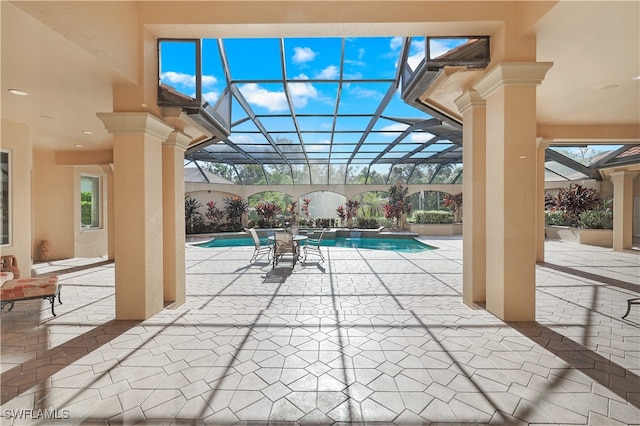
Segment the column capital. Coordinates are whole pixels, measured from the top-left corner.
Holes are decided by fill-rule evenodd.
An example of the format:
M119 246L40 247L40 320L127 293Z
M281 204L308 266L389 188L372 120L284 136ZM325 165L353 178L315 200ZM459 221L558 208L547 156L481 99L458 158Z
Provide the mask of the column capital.
M610 172L609 175L611 179L614 183L617 181L622 181L628 179L630 180L635 178L638 174L640 172L632 171L613 171L615 172Z
M143 134L160 140L165 141L174 128L157 117L146 112L118 112L114 113L96 113L97 116L104 124L109 133L114 134Z
M552 62L504 62L498 64L485 75L474 87L478 92L482 98L486 98L497 90L505 86L536 86L540 84L553 64Z
M454 102L458 108L461 114L465 113L470 109L478 107L486 107L486 102L479 94L476 90L471 89L469 90L465 90L462 95L455 99Z
M175 130L169 134L168 138L163 142L163 146L174 147L185 151L188 147L192 139L190 136L185 133L178 130Z
M536 139L536 144L537 148L541 149L545 149L549 147L553 140L553 139L550 138L538 137Z

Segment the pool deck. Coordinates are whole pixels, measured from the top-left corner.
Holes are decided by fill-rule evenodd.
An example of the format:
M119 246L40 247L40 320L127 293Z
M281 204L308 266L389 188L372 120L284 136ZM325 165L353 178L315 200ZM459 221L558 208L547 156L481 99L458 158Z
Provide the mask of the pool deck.
M53 409L70 418L51 421L16 420L15 424L148 424L152 425L301 424L492 424L617 425L640 424L640 306L635 306L626 320L622 319L628 298L639 297L640 251L617 253L607 249L557 241L546 242L546 262L537 266L536 323L504 323L480 307L473 309L462 303L462 240L458 237L422 238L439 249L418 254L325 247L326 262L310 261L292 268L286 257L274 270L264 257L249 265L253 247L205 248L187 246L187 301L183 306L169 307L146 321L114 321L114 264L104 259L74 259L36 264L37 274L58 273L62 284L62 305L56 305L57 318L51 316L47 301L18 302L12 312L1 312L1 380L3 425L7 409Z

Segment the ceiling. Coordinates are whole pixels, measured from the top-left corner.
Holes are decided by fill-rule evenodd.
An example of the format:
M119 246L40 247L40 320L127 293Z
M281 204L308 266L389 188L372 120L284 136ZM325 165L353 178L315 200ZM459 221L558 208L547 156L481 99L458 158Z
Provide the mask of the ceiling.
M113 16L93 12L70 19L62 17L56 21L51 2L12 2L2 1L1 52L2 117L30 125L33 147L46 150L92 150L111 149L111 139L95 113L113 111L113 87L132 85L132 74L116 63L115 54L88 33L81 44L78 33L109 25L114 34L123 33ZM561 1L533 23L531 28L537 39L537 59L554 63L537 92L538 125L559 141L578 143L586 141L638 143L640 131L640 4L636 1ZM139 13L138 20L144 22L148 18L151 22L145 29L161 36L212 29L201 23L197 26L171 24L164 15L162 24L150 11L155 2L118 2L71 2L71 7L79 7L122 8ZM421 28L420 23L371 25L363 23L326 25L312 22L302 29L309 34L339 36L341 31L355 32L364 35L388 35L391 27L395 36L407 28L414 32ZM495 24L484 21L438 25L444 34L464 28L495 28ZM260 26L228 25L216 29L230 33L260 35ZM268 25L270 35L302 30L301 26ZM156 8L182 7L175 2L157 2ZM29 96L12 95L6 91L12 88L25 90ZM295 7L289 6L291 20L302 21L306 18L295 15ZM170 19L189 19L177 13L172 13ZM193 2L190 7L212 3L217 2ZM371 2L392 7L394 2ZM229 11L229 22L239 19ZM354 2L349 7L353 8L363 2ZM241 1L232 6L240 9ZM75 31L76 37L67 37Z

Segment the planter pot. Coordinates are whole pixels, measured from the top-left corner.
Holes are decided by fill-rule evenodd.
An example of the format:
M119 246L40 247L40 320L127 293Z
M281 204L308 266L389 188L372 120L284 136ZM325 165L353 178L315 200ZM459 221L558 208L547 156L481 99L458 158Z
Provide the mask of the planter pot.
M442 224L421 224L407 223L404 228L414 233L425 236L437 236L460 235L462 234L462 223Z
M582 244L611 248L613 247L613 229L585 229L562 226L545 226L546 237L550 239L557 239Z

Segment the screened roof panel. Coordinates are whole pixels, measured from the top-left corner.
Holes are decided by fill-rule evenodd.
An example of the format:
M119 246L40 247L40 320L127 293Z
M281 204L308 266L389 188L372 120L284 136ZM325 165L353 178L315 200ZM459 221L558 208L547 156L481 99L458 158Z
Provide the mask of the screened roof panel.
M267 168L275 181L281 180L276 174L293 164L294 183L322 183L354 180L353 173L369 172L368 183L405 178L412 182L461 182L462 140L461 127L452 120L437 121L427 113L428 108L402 99L402 76L421 78L425 74L415 72L425 61L426 37L374 37L330 38L159 40L159 82L163 105L194 109L193 102L201 102L206 112L221 122L224 133L214 127L212 139L186 152L186 159L210 162L212 172L228 174L234 165L242 165L242 182L266 182L263 171ZM602 167L611 162L632 161L637 157L623 158L624 146L604 145L550 147L546 165L549 177L558 176L568 180L591 179L596 176L591 168ZM430 57L442 60L450 57L465 58L464 46L467 38L460 38L440 47L441 40L430 39Z
M246 39L225 39L221 41L224 47L224 53L227 59L230 72L234 79L239 80L248 80L252 81L261 80L282 80L282 70L280 58L280 43L279 39ZM260 79L253 69L246 66L247 56L250 56L254 64L259 64L260 72ZM215 57L202 59L215 60Z

